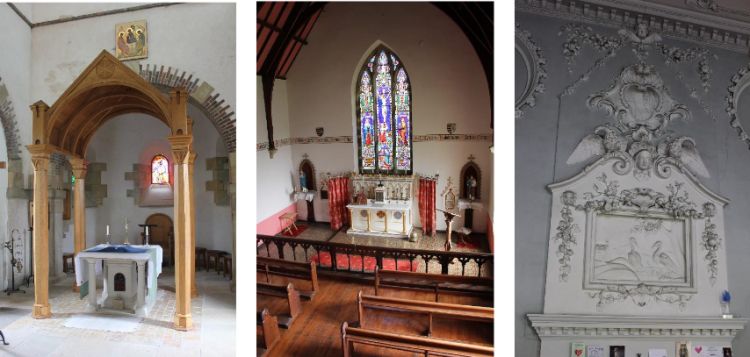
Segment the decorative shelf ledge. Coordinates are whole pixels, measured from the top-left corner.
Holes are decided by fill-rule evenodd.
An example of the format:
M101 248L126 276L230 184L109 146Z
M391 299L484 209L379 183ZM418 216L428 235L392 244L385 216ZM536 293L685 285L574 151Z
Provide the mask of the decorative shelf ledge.
M527 316L540 338L558 337L595 338L641 338L656 337L660 338L725 337L734 337L739 331L744 329L744 325L749 321L745 318L731 318L725 319L720 317L700 316L687 317L667 316L633 316L599 315L547 314L528 314Z

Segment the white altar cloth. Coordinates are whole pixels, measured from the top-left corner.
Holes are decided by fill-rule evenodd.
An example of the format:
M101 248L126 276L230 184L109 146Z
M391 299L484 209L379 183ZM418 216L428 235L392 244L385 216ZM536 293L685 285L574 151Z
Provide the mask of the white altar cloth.
M138 253L120 252L106 252L94 251L111 246L106 244L100 244L78 253L74 259L76 278L76 284L80 286L89 281L89 303L98 309L99 303L96 298L96 281L91 281L92 279L96 280L96 276L101 273L102 265L100 262L107 260L116 261L129 260L139 265L146 264L148 273L145 277L145 286L141 287L139 282L138 295L138 308L146 308L152 305L156 298L157 285L157 278L161 274L162 268L163 251L160 245L129 245L133 248L144 249L147 251ZM107 278L103 276L103 288L102 301L106 300L107 296ZM89 270L90 266L94 266L96 271L92 274ZM146 296L140 296L145 289ZM86 265L86 260L90 263Z

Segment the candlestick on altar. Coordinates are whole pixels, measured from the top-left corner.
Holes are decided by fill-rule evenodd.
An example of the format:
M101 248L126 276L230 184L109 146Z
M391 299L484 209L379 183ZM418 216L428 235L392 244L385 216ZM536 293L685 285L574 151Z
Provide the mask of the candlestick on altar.
M444 246L446 251L450 251L451 249L452 222L452 220L456 217L462 217L456 213L440 209L435 209L438 211L443 213L445 217L445 221L447 226L447 236L445 246Z

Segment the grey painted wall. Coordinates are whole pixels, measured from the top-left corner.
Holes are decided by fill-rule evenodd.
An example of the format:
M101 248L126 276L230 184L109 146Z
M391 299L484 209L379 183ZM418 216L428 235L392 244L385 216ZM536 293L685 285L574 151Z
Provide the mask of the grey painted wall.
M637 59L628 46L622 48L615 57L593 73L572 95L559 97L563 90L595 63L603 54L585 44L570 74L562 52L565 35L558 35L562 26L571 22L517 11L516 19L522 30L530 31L533 39L543 51L549 76L544 83L546 92L538 96L535 108L526 108L524 118L515 121L516 139L516 202L515 206L516 228L515 324L516 332L516 356L538 356L540 342L526 318L527 313L542 313L548 248L551 196L545 185L569 178L582 170L586 163L567 165L566 161L580 140L597 126L613 120L604 113L590 110L585 104L590 94L609 88L624 67L636 63ZM750 280L746 273L749 267L747 256L750 252L750 192L747 188L750 180L750 151L729 125L725 99L730 80L748 62L747 55L706 47L717 59L711 59L711 86L708 94L702 91L696 63L666 65L663 57L652 49L646 63L654 66L677 101L687 106L693 117L689 122L672 122L669 127L675 134L693 136L711 178L702 180L706 187L732 200L726 209L726 236L723 241L727 249L729 287L733 296L732 313L750 317ZM736 356L750 355L750 331L738 335L734 342ZM695 89L713 114L713 118L705 112L698 101L690 95L685 83ZM664 44L683 48L698 47L691 43L665 39ZM590 26L596 33L616 37L616 29ZM750 105L741 105L740 115L750 116ZM679 79L678 70L684 74L684 82ZM517 70L517 76L524 73Z

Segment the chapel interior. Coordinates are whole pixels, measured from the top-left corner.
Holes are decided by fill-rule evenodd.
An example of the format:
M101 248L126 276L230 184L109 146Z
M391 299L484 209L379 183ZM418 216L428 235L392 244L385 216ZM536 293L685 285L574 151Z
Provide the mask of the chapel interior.
M750 128L750 2L734 0L516 0L515 4L515 320L515 356L692 356L750 356L750 334L746 331L750 308L750 282L747 274L750 201L748 195L750 143L746 126Z
M235 355L235 168L236 139L235 4L231 3L5 3L0 5L0 123L0 278L0 330L7 344L0 345L0 356L112 356L116 355L173 356Z
M493 10L493 3L261 2L257 4L256 225L256 261L257 356L335 356L490 355L494 354L493 191Z

